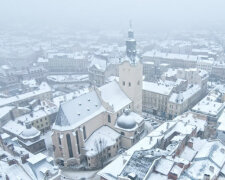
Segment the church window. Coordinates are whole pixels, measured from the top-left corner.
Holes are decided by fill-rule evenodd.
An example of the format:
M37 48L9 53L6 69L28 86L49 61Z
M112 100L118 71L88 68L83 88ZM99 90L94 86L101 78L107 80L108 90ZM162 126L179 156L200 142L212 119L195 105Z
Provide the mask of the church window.
M72 145L70 136L68 133L66 136L68 149L69 153L69 156L70 158L73 157Z
M125 81L123 81L123 86L125 86Z

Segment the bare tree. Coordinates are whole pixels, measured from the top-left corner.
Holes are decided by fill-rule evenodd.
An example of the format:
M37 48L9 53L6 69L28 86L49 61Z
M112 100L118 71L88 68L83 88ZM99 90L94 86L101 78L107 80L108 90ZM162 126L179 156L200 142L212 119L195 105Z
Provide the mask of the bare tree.
M105 139L104 138L100 138L97 140L95 140L95 147L97 154L96 154L98 166L101 168L103 168L104 162L106 159L106 157L104 151L106 147L107 143Z

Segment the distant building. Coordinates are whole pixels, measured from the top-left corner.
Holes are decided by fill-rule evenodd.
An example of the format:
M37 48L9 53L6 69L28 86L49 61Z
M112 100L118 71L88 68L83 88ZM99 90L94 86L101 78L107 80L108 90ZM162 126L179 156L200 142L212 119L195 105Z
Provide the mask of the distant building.
M56 73L54 72L61 73L71 73L82 74L87 73L89 63L87 58L83 55L74 53L75 54L65 53L49 53L46 58L40 57L37 61L37 63L41 65L45 68L51 73Z

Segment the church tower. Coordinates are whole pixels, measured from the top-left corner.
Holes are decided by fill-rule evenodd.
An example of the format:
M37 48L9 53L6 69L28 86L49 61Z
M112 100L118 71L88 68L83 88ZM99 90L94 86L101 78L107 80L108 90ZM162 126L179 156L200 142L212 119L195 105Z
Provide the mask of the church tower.
M130 23L130 27L128 31L128 38L126 41L126 52L127 56L124 58L119 66L119 84L121 88L133 102L133 104L131 109L135 112L139 114L143 113L142 112L142 84L143 66L139 59L136 55L136 41L134 38L134 32L133 32L131 24Z

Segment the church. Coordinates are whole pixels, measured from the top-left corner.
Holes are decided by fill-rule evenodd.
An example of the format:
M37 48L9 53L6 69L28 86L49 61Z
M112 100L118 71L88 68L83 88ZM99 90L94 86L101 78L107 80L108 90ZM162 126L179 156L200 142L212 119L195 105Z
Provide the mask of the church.
M127 56L122 59L119 68L119 83L115 80L98 88L96 87L92 87L89 92L65 103L61 104L54 124L52 128L52 139L54 150L55 161L62 166L78 166L83 163L86 163L87 167L91 169L95 168L102 167L104 163L114 157L121 148L127 149L139 141L140 137L144 130L144 120L142 116L142 72L143 66L136 54L136 42L134 38L134 33L130 25L128 33L128 38L126 42L126 52Z

